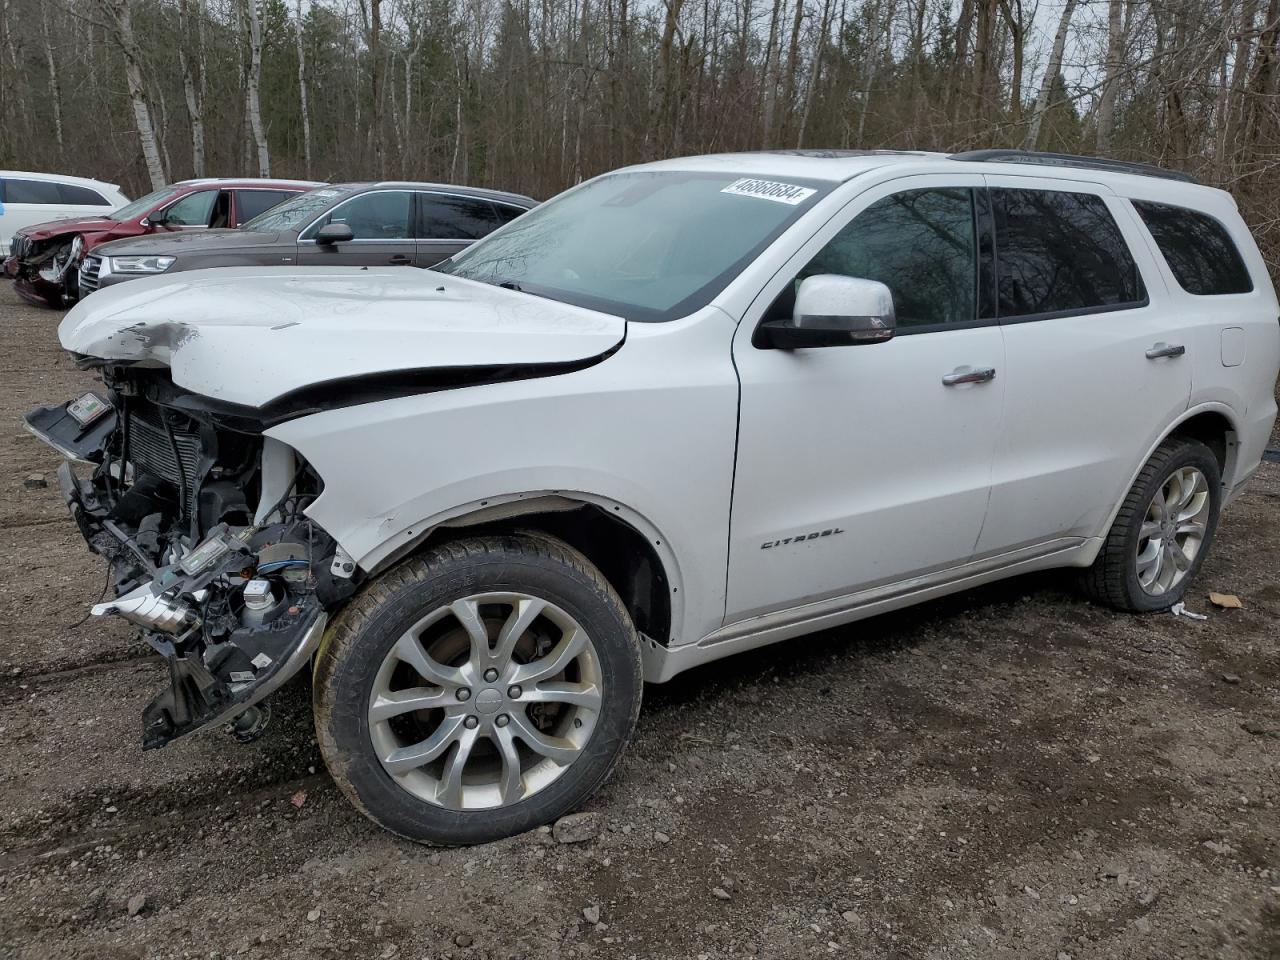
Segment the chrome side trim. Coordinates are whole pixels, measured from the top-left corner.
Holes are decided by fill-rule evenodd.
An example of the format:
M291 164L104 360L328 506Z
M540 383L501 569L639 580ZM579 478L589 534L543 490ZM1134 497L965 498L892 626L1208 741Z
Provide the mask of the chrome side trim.
M665 682L683 671L730 655L856 621L1024 572L1072 565L1073 560L1089 551L1096 539L1060 538L915 577L756 616L723 626L694 643L667 648L649 642L643 651L645 679L650 682Z

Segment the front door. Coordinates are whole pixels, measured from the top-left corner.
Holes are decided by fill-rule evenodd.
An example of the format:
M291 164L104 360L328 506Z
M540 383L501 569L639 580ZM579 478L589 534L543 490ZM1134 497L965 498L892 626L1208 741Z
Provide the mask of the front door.
M403 190L377 190L358 195L340 204L307 228L299 238L298 263L305 265L342 265L365 266L412 265L417 257L412 225L413 192ZM321 228L331 223L349 225L354 239L333 243L318 243L315 238Z
M973 555L986 512L993 456L1001 424L1004 387L1002 334L983 307L985 286L979 263L989 263L989 250L979 240L977 209L982 197L979 176L907 177L866 191L813 238L756 302L770 305L743 319L732 346L741 384L740 426L732 508L726 622L932 573L964 563ZM893 293L898 333L890 342L786 351L754 347L751 336L758 321L788 317L798 279L823 272L883 281Z

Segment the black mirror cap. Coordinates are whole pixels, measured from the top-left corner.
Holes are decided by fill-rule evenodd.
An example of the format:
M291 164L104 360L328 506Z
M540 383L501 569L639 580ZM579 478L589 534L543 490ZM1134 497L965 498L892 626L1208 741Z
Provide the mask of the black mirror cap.
M880 318L854 317L830 317L820 326L797 326L791 319L767 321L759 325L753 335L752 343L756 348L790 350L805 348L863 345L884 342L893 338L895 330L892 326L878 325L872 321Z
M330 223L320 228L316 235L316 243L323 245L330 245L342 242L347 242L354 239L354 234L350 226L345 223Z

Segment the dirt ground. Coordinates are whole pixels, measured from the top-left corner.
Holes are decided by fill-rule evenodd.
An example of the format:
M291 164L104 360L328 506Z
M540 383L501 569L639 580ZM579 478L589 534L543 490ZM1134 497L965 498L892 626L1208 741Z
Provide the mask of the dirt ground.
M55 455L22 431L18 417L32 406L64 400L89 385L56 345L57 313L23 307L6 284L0 287L0 809L0 958L163 958L672 958L768 957L947 958L1280 957L1280 464L1266 465L1250 491L1227 515L1188 605L1210 619L1122 616L1083 603L1055 575L1026 578L709 666L647 691L637 740L609 786L589 804L603 825L596 840L562 845L545 831L473 849L428 850L386 835L349 808L326 777L314 742L305 683L284 690L265 738L245 747L216 732L143 754L139 711L166 679L159 663L120 623L77 622L103 589L104 566L88 554L56 498ZM1240 594L1243 610L1211 609L1208 590ZM32 473L47 474L50 487L24 486Z

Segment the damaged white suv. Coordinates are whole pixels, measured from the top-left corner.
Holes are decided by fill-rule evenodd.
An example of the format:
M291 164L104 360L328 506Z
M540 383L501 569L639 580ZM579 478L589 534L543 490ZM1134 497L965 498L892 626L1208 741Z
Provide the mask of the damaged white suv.
M698 664L1024 571L1075 566L1093 597L1131 612L1165 609L1182 597L1212 542L1219 513L1257 468L1274 420L1280 310L1262 260L1230 197L1160 170L1077 158L992 151L957 155L799 152L693 158L635 167L593 179L519 218L432 272L356 268L224 269L143 280L103 291L74 308L58 332L80 366L100 372L103 390L27 415L30 428L90 470L58 472L75 523L114 570L115 597L94 609L133 620L169 666L172 684L144 711L144 746L156 747L215 722L250 737L264 724L264 697L311 660L318 739L332 775L357 807L388 829L418 840L465 844L519 832L570 811L603 783L635 728L643 681L661 681Z

